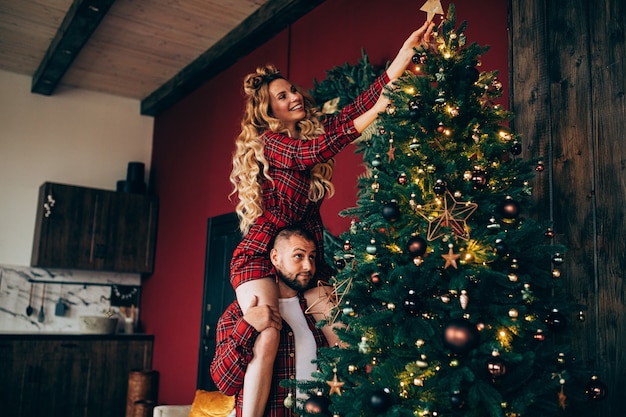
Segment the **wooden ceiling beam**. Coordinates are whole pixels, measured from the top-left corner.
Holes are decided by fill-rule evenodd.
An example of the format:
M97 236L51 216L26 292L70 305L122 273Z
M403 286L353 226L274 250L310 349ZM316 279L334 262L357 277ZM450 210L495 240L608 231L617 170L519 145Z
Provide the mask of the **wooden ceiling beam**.
M41 62L32 79L31 92L46 95L52 94L70 66L108 11L115 0L74 0Z
M213 46L164 84L152 93L141 102L141 115L155 116L181 100L204 83L229 67L241 58L245 56L263 44L275 35L325 1L323 0L270 0L255 12Z

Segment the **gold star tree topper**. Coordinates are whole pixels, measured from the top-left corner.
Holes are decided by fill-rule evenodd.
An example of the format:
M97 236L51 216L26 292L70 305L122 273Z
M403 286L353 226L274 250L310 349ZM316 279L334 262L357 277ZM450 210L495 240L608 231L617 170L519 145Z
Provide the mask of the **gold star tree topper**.
M425 4L419 9L427 13L427 21L431 23L434 18L435 14L439 14L443 15L443 8L441 4L440 0L427 0Z

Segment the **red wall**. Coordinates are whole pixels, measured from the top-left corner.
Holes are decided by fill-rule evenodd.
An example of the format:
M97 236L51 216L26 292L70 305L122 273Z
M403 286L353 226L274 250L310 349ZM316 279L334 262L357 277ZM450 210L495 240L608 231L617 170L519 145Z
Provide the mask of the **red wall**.
M394 9L382 10L379 2L358 0L333 0L324 3L287 29L155 119L151 185L160 199L160 208L155 270L143 283L141 319L146 332L155 335L153 368L160 373L159 403L184 404L192 401L196 385L205 258L206 225L209 217L234 211L234 204L227 199L231 188L228 178L234 138L238 132L243 105L241 86L243 76L259 65L271 62L281 68L294 83L311 89L313 79L324 80L326 70L346 62L357 63L363 47L373 65L381 66L392 58L408 34L423 23L427 14L419 10L425 0L398 0L389 3ZM507 5L506 0L464 0L457 3L457 22L468 20L467 41L493 47L483 60L482 70L498 69L504 86L508 85L507 70L508 64ZM349 221L336 213L356 203L356 176L362 172L361 157L350 147L338 156L334 178L337 194L323 205L323 216L326 225L336 236L347 228ZM444 0L442 4L446 10L449 2Z

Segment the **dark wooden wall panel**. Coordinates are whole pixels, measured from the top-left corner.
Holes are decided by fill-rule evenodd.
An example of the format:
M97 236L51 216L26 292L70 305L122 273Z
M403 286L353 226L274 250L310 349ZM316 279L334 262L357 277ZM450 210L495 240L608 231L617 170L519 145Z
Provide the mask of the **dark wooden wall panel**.
M597 347L598 358L613 386L613 410L623 409L623 403L626 396L626 286L624 280L626 268L626 218L625 214L626 198L626 101L625 93L626 87L625 69L626 65L626 3L622 0L609 0L589 3L590 82L591 114L591 136L595 156L594 177L596 184L595 200L596 204L597 285L598 289L597 296L599 335Z
M529 2L511 1L509 7L510 35L510 109L516 114L510 126L517 132L523 135L522 141L523 149L522 157L528 159L539 159L545 163L548 169L534 178L533 187L536 203L536 215L541 216L550 213L550 199L537 197L549 194L549 180L550 176L549 163L551 150L550 141L550 101L548 75L548 55L544 53L546 39L545 6L544 2L534 1Z
M571 314L568 318L570 323L581 332L580 337L574 339L573 345L587 365L595 369L595 351L589 348L595 344L597 321L597 291L595 287L594 236L595 179L593 174L594 158L590 121L591 104L589 88L590 87L587 0L568 0L564 2L547 1L547 33L546 51L549 62L550 109L552 154L551 163L553 174L551 184L555 230L559 235L559 243L565 244L568 249L565 257L568 261L563 268L562 280L576 301L588 306L587 319L584 323L577 322Z
M558 242L568 246L561 279L574 300L585 306L586 321L580 322L570 315L570 323L575 329L577 337L573 342L574 352L609 386L609 396L599 404L596 417L621 417L626 393L626 318L624 272L626 268L626 218L625 214L626 196L626 131L625 26L626 11L623 0L608 0L597 2L582 0L510 0L511 82L511 108L516 115L512 128L524 138L524 158L542 158L547 169L534 180L534 193L538 203L536 216L553 220Z

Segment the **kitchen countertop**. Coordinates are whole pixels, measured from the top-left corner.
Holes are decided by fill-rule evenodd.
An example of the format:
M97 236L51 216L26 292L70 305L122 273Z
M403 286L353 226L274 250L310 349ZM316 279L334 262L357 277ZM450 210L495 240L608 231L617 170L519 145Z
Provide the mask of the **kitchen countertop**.
M17 332L0 332L0 341L5 340L35 340L33 339L42 340L117 340L153 340L155 335L140 333L126 334L122 333L108 334L90 334L75 332L76 333L42 332L37 333Z

